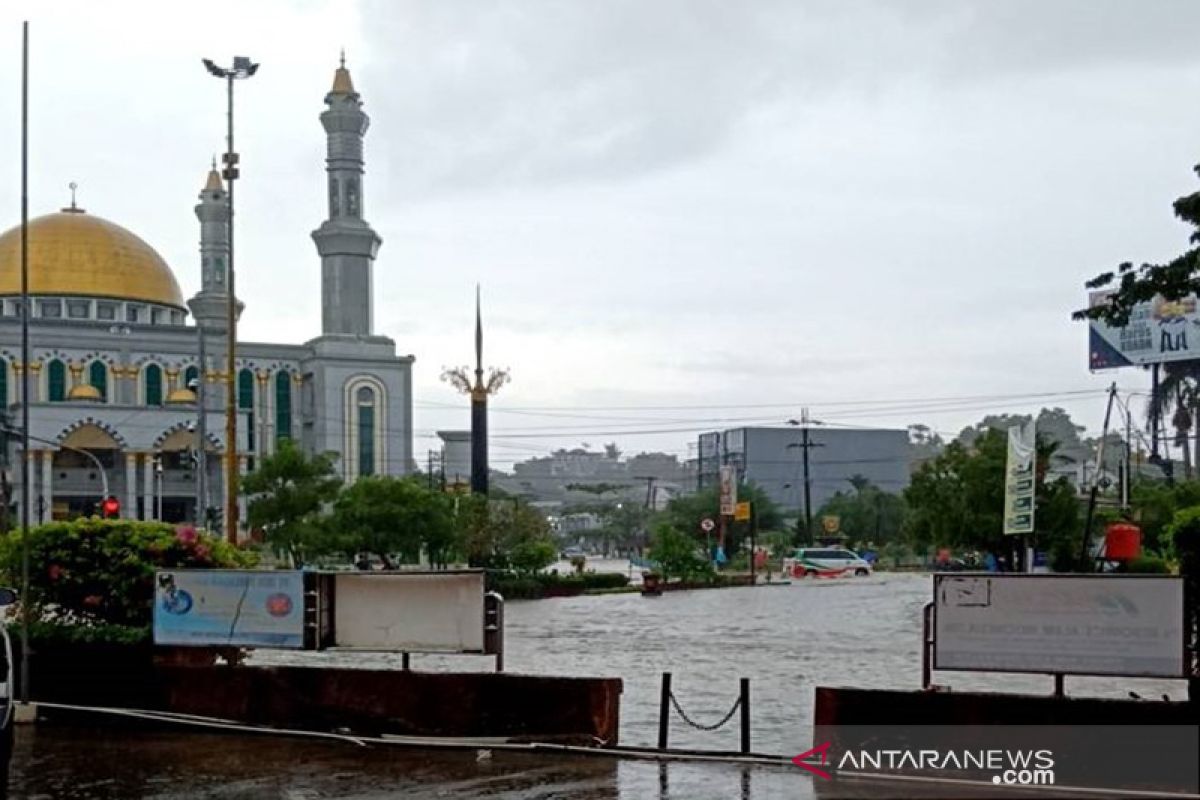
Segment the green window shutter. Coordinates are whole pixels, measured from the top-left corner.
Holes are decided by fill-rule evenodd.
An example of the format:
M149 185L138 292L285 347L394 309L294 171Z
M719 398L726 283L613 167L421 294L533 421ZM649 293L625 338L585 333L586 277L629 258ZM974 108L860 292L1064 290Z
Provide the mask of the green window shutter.
M145 404L149 406L161 406L163 402L162 370L159 366L152 364L145 368L144 374Z
M50 362L48 366L47 376L48 386L48 400L51 402L60 402L66 400L66 384L67 378L66 374L67 370L65 365L62 361L55 359Z
M360 476L369 476L375 474L375 406L360 404L358 408L358 471Z
M98 390L102 398L108 400L107 389L107 381L108 371L106 365L100 361L93 361L89 367L89 384Z
M276 372L275 385L276 415L276 438L278 442L292 437L291 392L291 374L286 371Z
M183 375L183 387L196 392L197 390L194 385L198 380L199 374L199 370L197 366L193 365L186 368Z
M249 410L247 421L247 439L248 449L252 451L256 448L255 427L255 415L253 411L254 403L254 376L251 369L243 368L238 374L238 408Z

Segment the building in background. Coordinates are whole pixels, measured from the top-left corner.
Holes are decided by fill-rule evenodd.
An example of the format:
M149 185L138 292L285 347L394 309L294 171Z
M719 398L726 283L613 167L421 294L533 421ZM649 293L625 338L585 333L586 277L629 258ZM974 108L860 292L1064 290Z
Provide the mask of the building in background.
M756 484L787 513L803 514L804 456L805 431L800 427L755 427L700 434L697 444L697 486L702 489L717 485L720 466L729 465L736 467L740 480ZM908 487L910 471L909 438L906 430L828 428L813 423L807 429L810 493L813 514L835 493L853 491L850 479L861 475L883 491L897 493Z
M228 193L215 169L207 175L195 210L200 223L200 293L185 302L172 269L150 245L123 227L72 205L29 222L30 364L21 364L20 229L0 234L0 409L6 410L9 427L20 423L21 380L30 379L32 521L37 522L95 512L105 483L121 503L121 516L172 521L201 520L206 516L197 499L194 452L202 445L208 454L208 509L225 505L223 482L228 238ZM345 66L337 69L320 118L327 140L328 217L312 235L321 261L322 333L304 344L237 342L238 454L242 470L289 438L309 452L336 452L343 477L407 473L412 465L411 356L396 356L395 342L372 331L372 268L380 240L363 217L363 140L369 122ZM197 387L204 381L206 442L197 441ZM20 465L19 436L8 436L8 464ZM19 504L21 470L11 468L10 497ZM243 231L272 221L242 218ZM199 361L199 329L205 333L206 359ZM290 285L266 302L286 303Z

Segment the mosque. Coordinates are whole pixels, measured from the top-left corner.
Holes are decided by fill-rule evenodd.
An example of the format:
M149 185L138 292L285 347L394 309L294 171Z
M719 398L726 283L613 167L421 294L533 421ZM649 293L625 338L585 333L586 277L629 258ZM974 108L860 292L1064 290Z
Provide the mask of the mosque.
M30 360L21 362L21 242L19 226L0 235L0 436L5 466L0 504L17 520L22 494L20 462L21 380L30 381L31 520L35 523L95 513L106 494L119 500L121 517L174 521L205 520L218 523L228 496L224 486L227 325L228 192L215 169L204 183L194 210L199 221L200 291L185 303L173 270L149 244L126 228L75 206L29 220L28 231ZM336 71L320 120L327 137L328 216L312 234L322 266L322 326L320 335L302 344L236 342L237 456L243 473L289 438L311 453L333 451L344 478L404 474L412 468L412 356L397 356L394 341L372 331L373 263L382 240L364 219L363 142L369 121L344 62ZM196 473L199 462L207 461L206 482ZM206 459L199 458L201 429Z

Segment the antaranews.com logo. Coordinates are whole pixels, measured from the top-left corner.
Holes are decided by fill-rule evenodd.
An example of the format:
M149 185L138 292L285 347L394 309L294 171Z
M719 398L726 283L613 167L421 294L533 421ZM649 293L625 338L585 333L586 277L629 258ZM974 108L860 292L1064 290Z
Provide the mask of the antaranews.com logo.
M839 772L854 775L897 773L928 777L986 779L989 774L992 784L1020 786L1049 786L1055 783L1053 751L1046 749L909 749L899 748L877 749L848 749L840 753L831 753L832 742L827 741L795 756L791 761L797 766L827 781Z

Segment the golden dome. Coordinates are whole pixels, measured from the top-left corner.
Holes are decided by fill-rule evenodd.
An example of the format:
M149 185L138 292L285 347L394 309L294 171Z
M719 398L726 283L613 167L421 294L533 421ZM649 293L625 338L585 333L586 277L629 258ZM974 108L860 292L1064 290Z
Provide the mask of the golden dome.
M171 270L155 250L133 233L111 222L74 208L32 219L28 227L29 257L29 290L32 295L104 297L148 302L184 308L182 294ZM0 234L0 295L18 295L21 289L20 256L20 226Z
M103 400L101 393L96 387L89 384L78 384L71 388L66 397L70 400L96 401L98 402Z
M197 400L195 392L188 388L180 387L169 392L165 399L166 404L194 404Z

